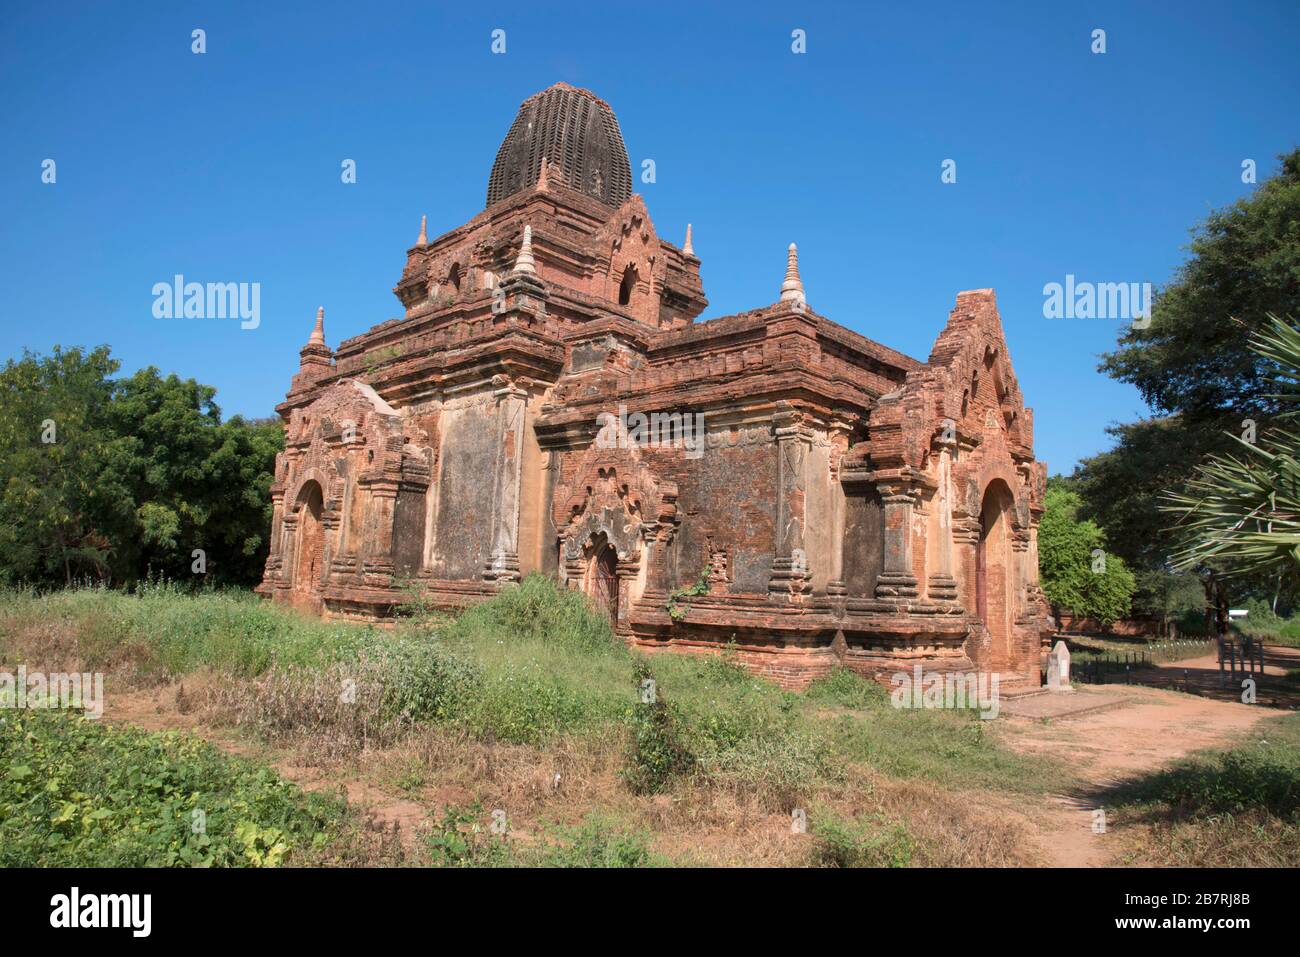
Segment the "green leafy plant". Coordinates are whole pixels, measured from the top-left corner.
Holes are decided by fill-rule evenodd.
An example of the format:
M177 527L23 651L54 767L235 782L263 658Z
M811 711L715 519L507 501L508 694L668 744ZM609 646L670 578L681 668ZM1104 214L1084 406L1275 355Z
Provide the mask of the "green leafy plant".
M0 765L8 770L0 779L0 866L41 867L247 866L273 867L323 851L345 821L346 805L324 794L306 794L268 769L225 755L203 740L176 732L158 733L108 726L72 713L34 710L0 715Z
M676 622L684 619L689 610L689 603L684 607L680 604L683 600L708 594L709 590L709 577L710 568L706 565L702 570L697 581L691 585L677 589L670 593L665 606L671 619Z
M580 825L554 829L556 842L537 855L535 863L543 867L586 868L637 868L651 866L653 859L647 844L648 836L644 831L628 831L615 820L598 814L590 814Z
M1175 567L1189 569L1208 565L1227 577L1263 571L1280 571L1294 578L1300 571L1300 431L1294 423L1300 401L1300 330L1272 315L1272 329L1255 331L1251 337L1251 350L1274 371L1269 380L1279 391L1273 397L1286 410L1278 417L1279 425L1258 436L1255 442L1232 434L1237 454L1211 455L1182 490L1169 491L1161 509L1175 517L1182 544L1172 557Z
M694 764L694 758L681 739L678 726L682 716L667 703L657 689L652 700L639 702L633 707L631 719L631 737L627 765L621 773L630 789L637 794L659 793L667 789L675 778L689 773ZM645 662L637 662L634 671L637 687L641 688L646 680L652 680L652 674Z
M515 862L514 851L508 839L508 832L493 834L484 820L484 813L480 801L467 806L448 805L425 839L433 865L439 867L492 867L509 866Z
M910 865L916 852L916 842L904 826L877 815L847 820L840 819L827 812L816 815L811 831L814 841L810 856L813 866L842 868L859 867L905 867Z

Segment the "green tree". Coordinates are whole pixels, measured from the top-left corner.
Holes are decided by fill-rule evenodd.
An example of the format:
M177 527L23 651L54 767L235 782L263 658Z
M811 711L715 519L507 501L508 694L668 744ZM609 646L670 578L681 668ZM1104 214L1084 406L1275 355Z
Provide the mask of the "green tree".
M106 416L113 392L109 376L119 368L104 346L87 353L76 347L65 352L57 346L47 358L25 352L21 360L9 360L0 374L0 578L9 581L71 581L86 574L107 580L114 557L114 544L131 525L133 508L129 490L123 480L121 452Z
M1134 576L1120 556L1106 553L1103 532L1094 522L1080 519L1078 515L1082 502L1079 494L1052 482L1047 490L1038 538L1041 588L1055 607L1079 615L1109 622L1128 615L1135 586Z
M1112 426L1107 431L1116 442L1112 448L1085 460L1073 476L1073 487L1083 500L1082 516L1096 522L1102 529L1112 550L1134 568L1158 569L1165 564L1173 544L1167 532L1169 520L1158 508L1167 487L1190 476L1206 453L1226 448L1231 439L1215 425L1204 423L1194 425L1177 415Z
M248 583L258 580L271 518L269 493L275 454L283 446L279 421L249 423L238 417L223 424L213 388L172 374L164 378L155 367L148 367L119 382L112 407L113 428L130 450L132 490L137 503L134 534L128 545L137 574L147 567L179 579L191 577L195 549L202 550L209 580Z
M1136 586L1132 600L1133 614L1144 614L1154 616L1159 622L1161 633L1168 634L1174 624L1186 621L1189 615L1197 619L1203 618L1206 611L1206 596L1205 583L1195 574L1176 572L1167 567L1155 568L1140 568L1134 572Z
M1116 351L1103 357L1101 369L1117 379L1134 384L1157 414L1180 414L1198 422L1208 419L1273 416L1279 409L1268 382L1268 362L1249 347L1249 333L1269 328L1269 316L1300 316L1300 152L1299 148L1281 157L1281 172L1263 182L1252 195L1210 215L1194 233L1189 258L1170 285L1156 296L1147 328L1129 327L1121 337Z
M104 345L90 352L57 348L47 358L27 352L0 371L0 581L52 584L90 575L107 582L129 584L150 570L191 581L194 549L205 552L205 581L251 584L259 579L270 522L269 486L283 435L277 421L222 420L211 387L146 368L125 379L112 378L120 366Z
M1268 380L1268 363L1248 347L1250 333L1268 328L1270 314L1300 317L1300 148L1280 157L1282 169L1247 197L1210 215L1193 233L1189 257L1170 284L1156 294L1147 328L1127 327L1115 351L1104 356L1099 370L1136 386L1155 416L1111 428L1114 448L1084 461L1076 473L1077 487L1084 501L1083 516L1097 521L1116 552L1137 567L1153 569L1163 566L1174 546L1158 504L1164 491L1189 480L1206 455L1225 455L1253 421L1260 430L1281 411Z
M1181 543L1173 558L1177 568L1212 567L1225 577L1255 574L1279 574L1292 580L1300 576L1300 433L1294 421L1300 410L1300 330L1274 317L1271 330L1254 332L1249 343L1274 390L1270 398L1286 411L1279 412L1276 426L1257 436L1257 441L1237 440L1235 453L1210 456L1184 486L1169 492L1162 509L1176 518Z

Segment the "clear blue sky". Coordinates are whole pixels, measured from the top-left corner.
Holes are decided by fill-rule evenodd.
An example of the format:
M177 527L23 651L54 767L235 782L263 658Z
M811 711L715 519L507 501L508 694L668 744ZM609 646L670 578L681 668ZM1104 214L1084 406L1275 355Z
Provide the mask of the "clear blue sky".
M1276 155L1300 143L1300 2L1204 3L647 4L221 3L6 3L0 15L0 217L0 358L56 345L109 343L127 371L150 364L214 385L225 414L267 415L284 394L320 303L331 345L401 312L392 290L424 213L435 236L482 210L489 166L522 98L560 79L593 90L616 109L638 182L660 234L679 243L690 220L712 317L774 302L783 276L785 245L796 240L811 306L870 338L924 359L960 289L995 287L1023 394L1036 413L1037 453L1057 472L1108 445L1103 427L1146 412L1136 392L1096 373L1097 355L1114 345L1117 320L1044 320L1042 286L1071 274L1088 281L1166 281L1183 256L1191 225L1252 189L1240 181L1241 160L1256 159L1261 179L1276 169ZM261 283L261 328L244 332L231 320L155 320L151 287L180 273L193 280ZM637 175L643 158L656 160L657 183L642 186ZM356 160L358 184L340 183L340 162ZM506 29L507 54L490 53L492 29ZM807 30L807 54L790 52L792 29ZM193 28L207 30L207 53L190 53ZM57 184L40 183L43 159L57 160ZM1107 53L1090 53L1092 29L1106 29ZM940 183L941 162L956 159L958 183Z

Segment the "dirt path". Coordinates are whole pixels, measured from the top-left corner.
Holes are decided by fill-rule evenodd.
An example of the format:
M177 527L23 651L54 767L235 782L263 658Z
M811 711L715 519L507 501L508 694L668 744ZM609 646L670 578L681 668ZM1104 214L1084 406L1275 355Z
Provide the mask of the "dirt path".
M1157 668L1135 672L1135 681L1141 684L1184 691L1224 701L1239 700L1242 690L1240 673L1235 679L1220 674L1217 653L1190 659L1157 663ZM1300 669L1300 649L1277 645L1266 645L1264 652L1263 676L1256 689L1258 703L1270 707L1300 710L1300 682L1284 680L1288 672Z
M1101 866L1110 863L1114 852L1109 833L1095 833L1098 805L1097 794L1127 778L1155 771L1199 749L1230 745L1261 719L1278 714L1278 710L1135 686L1110 686L1100 689L1082 687L1074 694L1121 699L1121 707L1045 722L1009 718L1002 731L1007 746L1024 753L1048 753L1066 761L1081 783L1068 792L1050 796L1046 805L1027 816L1039 832L1039 843L1046 860L1054 867Z

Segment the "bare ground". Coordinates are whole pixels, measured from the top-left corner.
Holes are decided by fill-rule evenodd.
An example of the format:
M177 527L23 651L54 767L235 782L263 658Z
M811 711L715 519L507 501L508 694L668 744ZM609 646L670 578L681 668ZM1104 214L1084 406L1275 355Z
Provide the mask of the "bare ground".
M1103 794L1125 779L1156 771L1199 749L1230 746L1257 722L1278 712L1269 708L1138 686L1108 686L1103 689L1079 688L1074 695L1116 698L1123 702L1120 707L1045 722L1011 718L1003 728L1003 741L1019 752L1048 752L1066 760L1079 779L1073 786L1049 797L1047 805L1017 812L1027 819L1046 860L1051 866L1070 867L1104 866L1115 862L1114 831L1094 831L1097 810L1106 811Z

